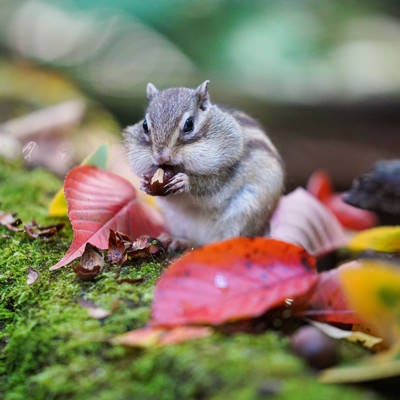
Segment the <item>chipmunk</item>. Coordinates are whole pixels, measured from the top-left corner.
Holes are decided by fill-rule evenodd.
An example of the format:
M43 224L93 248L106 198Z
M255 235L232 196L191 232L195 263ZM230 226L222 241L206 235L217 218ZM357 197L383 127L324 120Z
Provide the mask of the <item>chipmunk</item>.
M157 166L171 166L176 173L167 185L167 196L156 198L165 218L166 224L173 237L185 239L197 245L201 245L237 236L261 236L268 233L269 220L283 189L284 174L281 157L269 138L256 121L243 112L229 109L211 103L208 88L208 79L195 89L182 87L159 90L150 82L147 86L147 97L149 102L144 119L132 126L128 126L124 132L124 142L130 164L134 172L142 178L142 189L150 193L148 189L149 178Z

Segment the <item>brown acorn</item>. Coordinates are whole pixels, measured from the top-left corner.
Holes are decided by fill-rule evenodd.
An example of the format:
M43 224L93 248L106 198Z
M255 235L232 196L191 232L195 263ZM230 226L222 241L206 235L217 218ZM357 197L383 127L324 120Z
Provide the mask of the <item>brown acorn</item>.
M151 195L156 196L165 196L169 194L167 185L175 175L173 168L169 166L163 166L158 168L151 177L147 177L146 188L146 192Z
M313 326L303 326L293 334L290 340L290 346L293 352L300 357L311 367L317 369L323 369L335 365L338 360L338 353L337 344L335 340L327 336Z

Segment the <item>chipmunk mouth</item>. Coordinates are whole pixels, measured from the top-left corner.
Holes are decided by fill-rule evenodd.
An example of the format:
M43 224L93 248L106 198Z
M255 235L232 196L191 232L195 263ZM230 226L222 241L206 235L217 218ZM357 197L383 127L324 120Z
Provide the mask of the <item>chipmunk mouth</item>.
M156 164L155 167L160 168L164 170L171 170L175 173L176 173L176 169L174 165L168 164Z
M153 168L161 168L164 170L170 170L174 172L175 174L180 172L184 172L185 170L183 166L184 165L179 164L165 163L161 164L153 164Z

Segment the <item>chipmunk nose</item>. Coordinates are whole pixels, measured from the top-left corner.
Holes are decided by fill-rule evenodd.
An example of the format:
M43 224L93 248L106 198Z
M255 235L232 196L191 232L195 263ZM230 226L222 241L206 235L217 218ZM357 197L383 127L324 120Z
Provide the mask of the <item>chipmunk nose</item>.
M156 163L160 165L163 164L169 164L171 161L171 153L169 149L161 148L162 149L157 149L155 154L154 156Z

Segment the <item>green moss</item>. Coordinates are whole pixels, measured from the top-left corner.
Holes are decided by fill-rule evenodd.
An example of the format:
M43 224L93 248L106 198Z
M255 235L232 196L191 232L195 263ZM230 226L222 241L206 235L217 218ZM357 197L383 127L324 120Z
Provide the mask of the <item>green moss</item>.
M216 334L211 337L179 345L145 350L131 349L111 345L108 340L113 336L144 325L148 317L154 283L163 268L161 264L151 263L128 265L121 270L121 277L144 278L144 281L135 285L117 282L114 269L109 268L94 280L83 282L76 278L69 266L51 273L47 269L59 260L68 247L72 236L71 229L68 225L58 236L47 242L31 239L19 232L0 239L0 397L7 400L32 399L83 399L87 400L152 399L234 399L243 400L260 398L270 382L278 382L278 390L273 399L364 399L367 393L353 388L320 384L299 360L288 352L286 340L271 332L260 335L238 334L230 336ZM46 208L49 200L61 183L48 173L42 170L24 171L19 164L9 164L0 161L0 198L2 210L18 212L25 221L35 217L40 223L55 222L46 216ZM91 318L79 302L84 299L90 299L97 305L112 312L111 316L101 321ZM31 287L26 284L27 266L32 266L40 272L40 277ZM0 235L9 235L5 228L0 227ZM377 398L368 393L369 399Z

